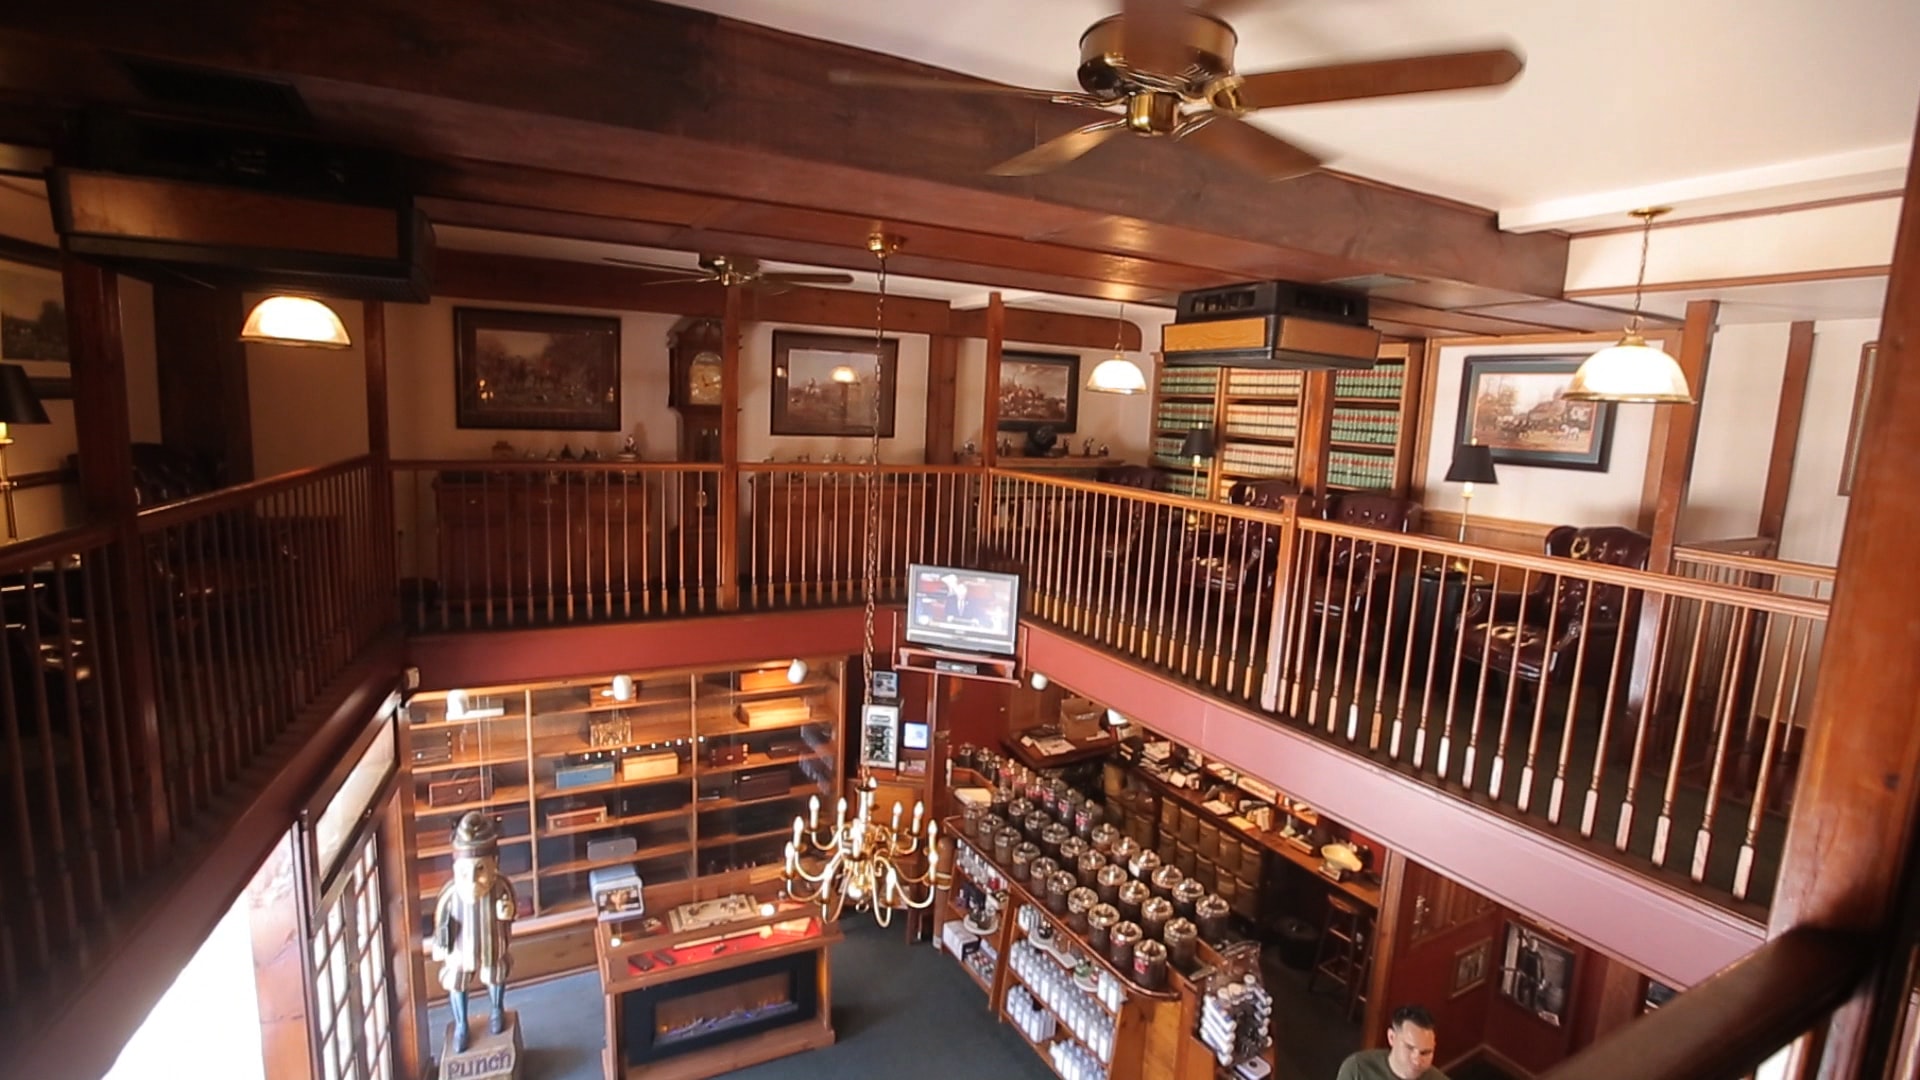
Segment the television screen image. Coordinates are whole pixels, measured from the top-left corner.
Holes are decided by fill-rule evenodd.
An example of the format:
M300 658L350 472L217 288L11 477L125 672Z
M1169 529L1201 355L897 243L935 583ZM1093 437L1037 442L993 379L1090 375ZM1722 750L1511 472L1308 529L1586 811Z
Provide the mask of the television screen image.
M908 642L956 650L1011 655L1017 652L1017 626L1019 610L1019 578L1014 575L914 564L910 569L910 594L905 638Z

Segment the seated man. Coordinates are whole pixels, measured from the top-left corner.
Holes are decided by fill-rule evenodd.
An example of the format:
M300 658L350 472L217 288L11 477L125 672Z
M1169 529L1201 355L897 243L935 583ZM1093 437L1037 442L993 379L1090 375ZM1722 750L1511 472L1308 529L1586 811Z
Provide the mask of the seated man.
M1447 1080L1444 1074L1433 1066L1436 1042L1433 1018L1422 1006L1408 1005L1396 1009L1392 1014L1387 1034L1388 1048L1358 1052L1348 1057L1340 1067L1336 1080Z

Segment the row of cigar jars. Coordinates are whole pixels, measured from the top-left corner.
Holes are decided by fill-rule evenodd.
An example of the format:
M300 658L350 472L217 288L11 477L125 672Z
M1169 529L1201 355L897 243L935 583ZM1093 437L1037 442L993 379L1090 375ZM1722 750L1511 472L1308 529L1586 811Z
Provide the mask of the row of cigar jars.
M1162 865L1159 855L1105 822L1101 806L1072 792L1063 796L1047 784L1040 803L1008 786L996 788L992 805L968 808L962 828L1014 879L1024 883L1036 899L1065 920L1069 928L1145 989L1164 987L1168 963L1183 970L1192 967L1198 938L1217 946L1225 942L1230 904L1171 865ZM1018 777L1016 764L1001 773ZM1073 816L1056 820L1056 812Z

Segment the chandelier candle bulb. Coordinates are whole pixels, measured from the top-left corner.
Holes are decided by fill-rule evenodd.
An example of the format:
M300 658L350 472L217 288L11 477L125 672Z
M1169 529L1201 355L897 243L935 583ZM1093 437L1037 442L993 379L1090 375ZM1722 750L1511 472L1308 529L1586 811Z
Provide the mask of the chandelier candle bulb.
M820 802L818 795L811 795L809 801L808 828L817 831Z
M923 803L917 800L913 809L912 824L912 832L918 832L922 823L924 811L924 807Z

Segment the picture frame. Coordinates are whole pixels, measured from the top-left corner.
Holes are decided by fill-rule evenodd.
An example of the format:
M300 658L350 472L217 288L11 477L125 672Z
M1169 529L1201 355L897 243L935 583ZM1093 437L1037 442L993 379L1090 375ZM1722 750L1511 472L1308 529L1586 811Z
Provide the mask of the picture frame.
M620 318L531 311L455 307L454 311L455 427L466 429L621 431Z
M871 693L875 698L890 702L899 699L899 674L894 671L874 670L869 675Z
M1567 1018L1575 957L1569 947L1517 922L1507 922L1505 931L1500 990L1501 997L1551 1026L1564 1027Z
M1016 351L1004 351L1001 362L998 431L1031 431L1042 426L1051 426L1058 434L1071 434L1077 430L1080 359L1079 355Z
M865 437L873 434L872 416L877 397L880 438L894 437L899 340L888 337L877 346L871 338L786 331L773 332L773 373L770 400L770 434L777 436ZM871 385L875 356L880 360L880 386Z
M868 704L863 707L861 726L861 762L865 765L894 769L899 761L899 707L892 705Z
M0 260L0 362L70 362L62 275L57 268L22 262L10 258Z
M1474 442L1491 447L1494 461L1500 464L1601 472L1608 470L1616 407L1613 403L1568 401L1561 397L1585 357L1566 355L1558 356L1467 356L1462 369L1455 440L1459 445Z
M1493 941L1491 937L1480 940L1457 951L1454 956L1450 996L1457 998L1485 984L1490 964Z
M1853 403L1842 461L1837 493L1841 496L1850 496L1853 489L1866 414L1871 398L1871 391L1877 362L1878 344L1875 340L1863 344Z

